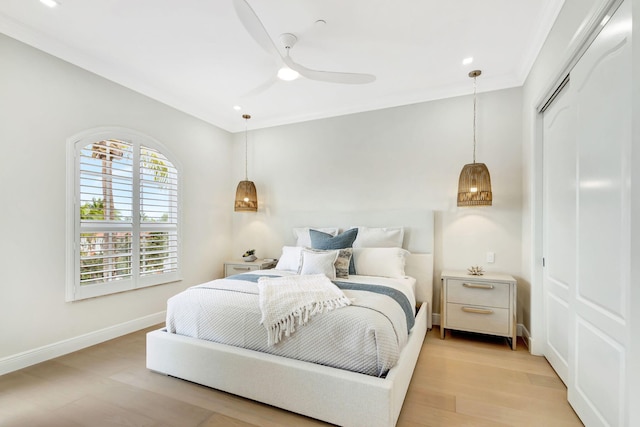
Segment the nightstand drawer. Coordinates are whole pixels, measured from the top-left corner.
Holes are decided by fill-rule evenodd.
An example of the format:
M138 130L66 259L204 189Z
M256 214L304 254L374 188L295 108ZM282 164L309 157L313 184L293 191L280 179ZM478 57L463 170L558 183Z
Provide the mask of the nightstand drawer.
M250 271L258 270L261 267L257 265L251 265L231 264L225 264L225 277Z
M470 304L478 306L485 306L506 308L510 308L510 285L507 283L495 283L483 281L474 281L473 279L465 280L450 279L448 282L448 289L447 302L463 304Z
M471 305L448 303L446 310L446 323L448 328L498 335L508 335L512 332L508 329L510 324L509 318L510 309L504 308L487 307Z
M275 267L278 262L274 259L257 259L253 261L246 262L242 260L228 261L224 263L224 276L227 277L233 275L244 273L251 271L271 269Z

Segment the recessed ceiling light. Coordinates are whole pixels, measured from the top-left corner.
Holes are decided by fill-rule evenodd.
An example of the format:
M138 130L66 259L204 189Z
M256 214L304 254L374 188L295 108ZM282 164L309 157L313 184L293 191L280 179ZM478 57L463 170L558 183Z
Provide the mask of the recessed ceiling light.
M463 62L462 60L463 65L468 65L472 63L473 61L473 57L469 57L464 59L463 58Z
M242 107L238 105L234 105L233 108L235 111L239 111L243 108Z
M53 8L59 5L59 4L57 1L53 0L40 0L41 3L51 8Z

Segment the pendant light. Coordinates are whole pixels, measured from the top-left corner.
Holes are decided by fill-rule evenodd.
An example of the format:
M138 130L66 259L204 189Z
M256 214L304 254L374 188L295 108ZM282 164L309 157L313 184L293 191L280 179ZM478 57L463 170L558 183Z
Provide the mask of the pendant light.
M248 156L247 149L247 142L248 136L247 123L251 116L245 113L242 117L245 121L245 180L239 182L236 192L234 211L239 212L256 212L258 208L257 191L254 183L248 180L247 167L247 160Z
M460 174L457 201L457 206L492 206L492 195L490 175L488 168L484 163L476 163L476 78L482 74L480 70L470 71L469 76L474 79L473 110L473 163L465 165Z

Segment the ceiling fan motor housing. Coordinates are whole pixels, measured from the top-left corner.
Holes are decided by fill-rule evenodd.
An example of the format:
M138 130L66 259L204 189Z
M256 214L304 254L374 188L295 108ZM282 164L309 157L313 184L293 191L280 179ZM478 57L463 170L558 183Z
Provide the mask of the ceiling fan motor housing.
M294 34L290 33L284 33L280 35L280 39L286 49L290 49L291 48L295 45L297 41L297 37Z

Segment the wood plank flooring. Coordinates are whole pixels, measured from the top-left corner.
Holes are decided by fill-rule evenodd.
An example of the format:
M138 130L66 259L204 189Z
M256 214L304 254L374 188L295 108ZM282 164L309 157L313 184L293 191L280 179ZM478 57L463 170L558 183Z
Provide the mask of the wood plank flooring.
M177 427L322 426L327 424L232 395L148 371L145 367L145 332L154 328L138 332L21 370L0 377L0 427L51 427L106 427L115 426L146 427ZM566 399L566 388L543 357L531 356L521 341L517 351L510 350L504 339L448 331L446 340L439 340L439 331L436 327L427 335L397 426L582 426Z

